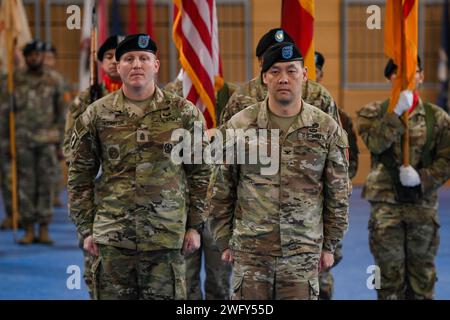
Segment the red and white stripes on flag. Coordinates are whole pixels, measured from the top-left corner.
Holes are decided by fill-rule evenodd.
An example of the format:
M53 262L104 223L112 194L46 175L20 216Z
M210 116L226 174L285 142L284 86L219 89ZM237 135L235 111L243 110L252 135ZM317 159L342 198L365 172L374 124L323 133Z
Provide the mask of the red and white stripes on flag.
M173 35L174 41L179 53L180 61L181 65L184 70L183 83L183 96L192 102L202 111L207 122L208 128L216 127L215 93L223 84L223 79L221 73L221 68L219 47L217 14L216 9L215 0L174 0L174 14Z

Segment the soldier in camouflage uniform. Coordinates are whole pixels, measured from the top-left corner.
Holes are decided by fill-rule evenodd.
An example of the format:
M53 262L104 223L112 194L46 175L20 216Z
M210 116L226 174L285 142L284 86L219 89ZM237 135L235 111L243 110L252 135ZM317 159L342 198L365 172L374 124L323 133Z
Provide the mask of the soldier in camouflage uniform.
M63 84L64 90L64 99L67 104L71 101L71 91L70 86L61 73L56 70L56 65L57 51L55 47L50 43L45 43L44 56L44 67L52 71L59 80ZM54 187L55 193L54 191L53 205L56 207L61 207L62 203L59 198L59 195L64 187L62 182L63 178L61 164L60 162L64 159L63 154L61 148L56 148L57 165L55 166Z
M115 51L118 44L123 38L123 36L113 35L106 40L100 47L97 53L97 58L104 73L103 80L100 86L91 89L99 92L94 92L89 88L81 92L70 105L66 117L65 133L63 147L63 152L68 165L71 159L70 139L72 134L74 122L86 109L92 102L91 93L101 98L119 89L122 84L120 77L117 71L117 63L115 59ZM83 248L83 237L78 233L79 247L83 250L84 262L84 271L83 276L87 286L91 298L93 298L93 284L91 268L94 260L92 255Z
M259 75L235 91L222 111L220 118L219 124L224 124L235 114L251 105L264 100L267 94L267 88L263 83L260 75ZM333 99L328 91L318 83L308 79L303 83L302 94L302 98L305 102L317 107L335 119L339 123L339 117L337 109ZM256 49L256 54L261 66L262 62L262 57L264 53L269 47L282 41L293 42L292 38L281 28L275 28L267 32L260 40Z
M201 245L200 249L190 254L186 255L186 274L187 296L187 300L202 300L200 276L202 265L202 254L204 258L205 271L205 300L224 300L229 299L231 271L231 266L221 260L221 252L213 242L209 228L206 225L201 235ZM226 82L216 95L216 102L217 118L231 95L238 86L231 83ZM183 70L181 70L176 79L165 86L165 90L172 92L183 97L183 86L182 82Z
M437 190L450 178L450 118L442 109L432 104L423 102L419 97L417 89L423 78L423 71L419 60L415 79L416 89L413 94L410 90L402 92L393 112L387 112L388 101L371 103L363 107L358 113L358 121L359 133L371 153L371 170L361 195L371 203L371 215L369 223L369 236L370 248L381 274L381 288L377 290L378 299L432 299L434 295L434 287L436 279L435 259L439 242L439 224L437 210L438 205ZM410 156L410 166L402 166L402 137L405 127L400 117L404 112L409 112ZM397 66L390 60L385 70L385 77L393 81L396 76Z
M355 176L358 168L358 159L359 149L357 143L357 139L351 118L351 117L340 108L338 108L338 112L342 127L347 133L349 144L349 178L351 179ZM319 275L320 293L319 298L322 300L331 300L333 295L334 287L334 279L330 269L322 271ZM316 51L315 53L316 81L320 84L322 82L324 73L323 68L325 62L325 58L321 53ZM343 258L342 251L342 243L339 243L334 253L334 263L332 268L336 266Z
M346 158L347 141L346 134L330 116L302 100L302 85L306 78L306 71L303 67L301 54L293 43L283 42L268 49L264 56L262 71L262 78L268 89L268 97L263 101L249 107L233 116L225 125L225 129L256 129L261 140L257 142L272 152L271 158L281 160L275 173L263 174L261 160L256 164L227 163L216 167L208 191L208 213L212 233L225 261L234 261L233 288L232 299L318 299L318 270L331 267L333 263L333 253L347 228L349 186L348 179L348 162ZM250 138L245 140L245 151L257 143ZM280 130L280 144L270 138ZM268 130L270 135L268 141L263 138L263 130ZM231 145L228 140L227 148Z
M204 220L203 209L211 168L207 165L178 164L172 160L172 134L177 128L193 132L194 124L206 130L204 117L193 104L178 96L159 89L154 83L159 67L159 62L156 58L156 45L148 35L137 34L126 37L118 46L115 53L118 71L123 82L122 88L91 104L75 122L71 140L72 157L69 168L70 215L84 239L84 248L97 257L93 265L94 295L96 299L186 299L184 259L180 253L198 249ZM93 186L100 165L103 172ZM191 205L187 209L187 197Z
M47 244L52 244L48 231L48 225L52 218L52 210L53 186L52 179L56 162L55 152L55 146L60 147L62 140L61 132L64 124L64 101L62 84L54 74L43 67L43 54L44 44L39 41L33 41L25 46L23 52L27 65L27 70L18 70L14 75L15 88L16 138L18 173L19 210L25 230L25 235L18 243L23 244L29 244L36 242ZM3 113L0 118L2 128L9 128L7 113ZM39 236L35 238L34 224L40 224ZM3 150L9 149L9 136L3 136L2 141L8 144ZM7 104L9 101L1 101Z

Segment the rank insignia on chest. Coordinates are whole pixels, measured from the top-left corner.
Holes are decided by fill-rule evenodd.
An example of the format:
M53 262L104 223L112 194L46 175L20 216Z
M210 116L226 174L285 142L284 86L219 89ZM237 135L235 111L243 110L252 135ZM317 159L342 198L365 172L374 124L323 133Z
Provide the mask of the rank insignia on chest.
M119 145L112 145L107 147L107 151L108 159L111 160L120 160L120 150Z
M144 143L149 142L149 137L150 133L149 133L148 129L138 129L137 132L137 142L140 143Z

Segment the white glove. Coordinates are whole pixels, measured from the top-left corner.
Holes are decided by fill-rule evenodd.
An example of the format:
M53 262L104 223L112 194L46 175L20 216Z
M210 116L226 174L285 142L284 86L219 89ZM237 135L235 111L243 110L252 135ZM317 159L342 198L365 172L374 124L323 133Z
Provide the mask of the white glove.
M409 165L406 167L402 165L400 169L399 175L401 184L406 187L413 187L417 186L421 184L421 180L419 175L417 171L411 166Z
M399 116L400 116L406 111L410 109L413 103L413 92L408 90L403 90L400 94L397 104L394 109L394 112Z

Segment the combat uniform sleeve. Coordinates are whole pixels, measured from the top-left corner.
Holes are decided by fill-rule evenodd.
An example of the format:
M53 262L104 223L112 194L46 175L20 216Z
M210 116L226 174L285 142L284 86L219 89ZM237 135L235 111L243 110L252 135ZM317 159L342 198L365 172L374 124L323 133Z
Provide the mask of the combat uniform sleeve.
M70 111L76 108L76 100L71 102L68 108L66 115L64 132L63 147L63 153L66 160L66 162L70 162L71 154L70 141L73 129L74 121L73 113Z
M68 189L69 195L69 211L70 217L77 227L77 230L84 238L92 234L93 223L95 214L94 195L94 180L100 165L99 146L97 142L97 136L95 128L95 112L94 105L91 105L75 122L70 143L72 155L72 160L69 165Z
M199 231L202 229L206 218L205 215L206 193L212 169L211 165L206 163L202 160L201 164L195 164L192 160L192 164L184 164L184 170L185 170L188 183L189 193L189 208L187 220L187 228L193 228ZM190 111L183 115L185 116L184 124L185 122L184 128L190 132L192 137L194 137L194 127L200 124L203 128L202 132L206 130L206 122L203 116L195 106L190 104L185 108ZM202 149L204 151L209 142L202 139ZM199 147L194 145L194 148Z
M353 125L352 121L350 117L348 117L348 128L347 132L349 144L349 178L351 179L356 175L358 168L358 159L359 149L357 143L357 138Z
M435 191L445 183L450 177L450 118L445 112L439 110L440 112L435 112L437 125L435 126L436 134L435 151L431 165L428 166L419 170L420 178L421 176L422 188L425 195Z
M87 90L81 92L69 105L67 109L65 121L64 131L63 148L63 153L65 157L67 162L69 162L71 153L70 141L72 136L73 128L75 121L78 117L86 108L89 104L89 91Z
M380 154L389 148L403 133L405 129L403 124L399 117L394 113L387 112L383 115L380 115L381 111L381 104L377 102L376 103L372 103L362 108L358 113L358 130L361 137L371 153Z
M66 110L65 89L64 83L60 78L56 84L56 88L54 100L55 120L55 127L59 135L58 139L59 141L58 146L61 147L63 143L64 138L64 134L65 114Z
M346 150L348 147L348 143L346 135L342 128L338 127L331 139L328 154L326 161L324 173L324 197L323 220L324 238L323 249L329 252L333 253L337 245L342 239L348 227L349 188L350 184L348 176L348 162L346 156Z
M224 164L215 166L208 189L208 224L213 238L220 251L222 251L228 248L230 239L232 235L234 213L237 196L236 194L237 186L237 165L226 165Z

